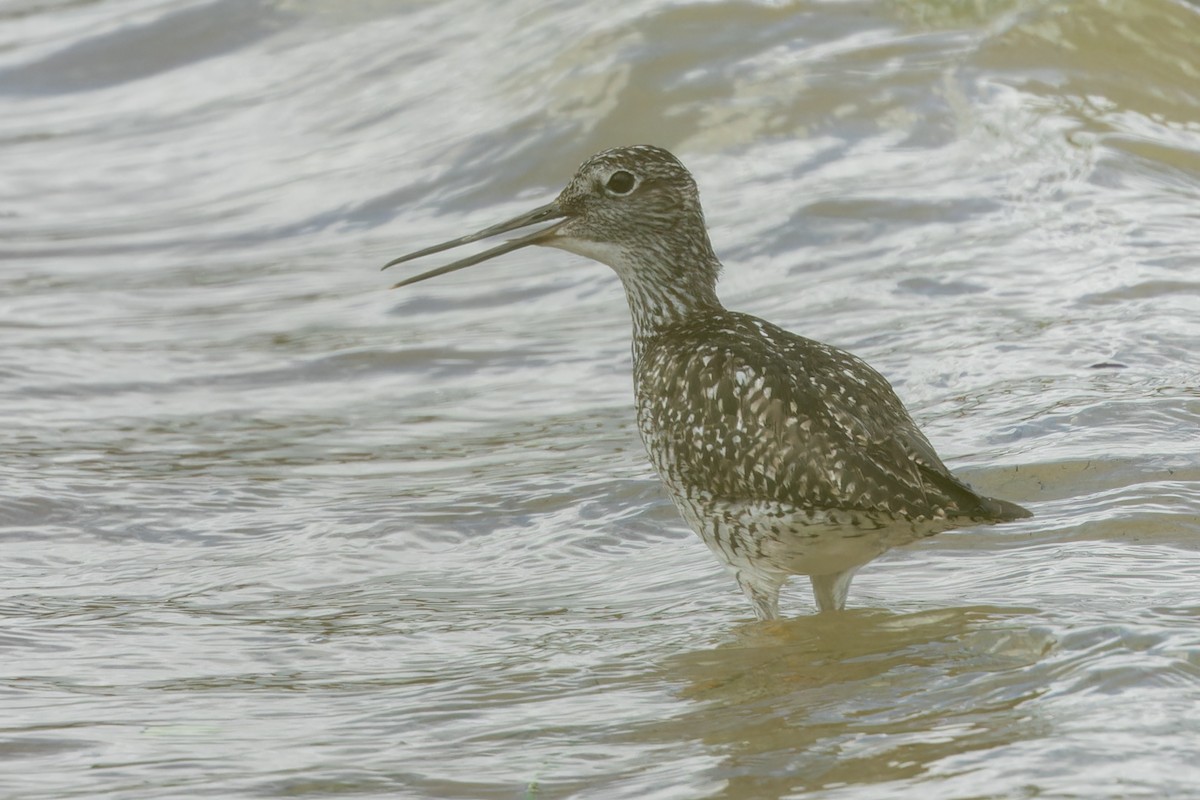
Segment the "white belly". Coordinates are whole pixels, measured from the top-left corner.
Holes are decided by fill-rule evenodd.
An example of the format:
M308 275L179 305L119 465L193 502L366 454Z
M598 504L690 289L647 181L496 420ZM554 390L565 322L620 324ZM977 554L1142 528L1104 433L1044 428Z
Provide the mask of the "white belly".
M684 518L720 559L732 569L781 575L829 575L860 567L891 548L910 543L952 526L932 522L914 523L868 512L822 511L812 512L772 501L727 501L700 494L689 497L672 492L672 497Z

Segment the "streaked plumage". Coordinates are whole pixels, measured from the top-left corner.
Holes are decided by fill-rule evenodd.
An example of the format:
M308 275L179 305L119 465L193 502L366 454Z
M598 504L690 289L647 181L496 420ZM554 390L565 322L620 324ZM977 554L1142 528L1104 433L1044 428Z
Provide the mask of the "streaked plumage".
M762 620L777 617L779 587L792 574L809 575L821 610L842 609L853 571L887 549L953 527L976 522L996 522L1030 516L1021 506L979 495L948 471L883 376L850 353L791 333L755 317L725 310L714 292L720 265L711 247L693 178L673 155L657 147L637 146L607 150L587 160L555 201L507 223L394 260L390 265L538 222L561 220L535 233L399 283L397 287L458 269L531 243L559 247L609 264L623 281L633 320L634 378L639 429L652 462L685 520L734 574Z

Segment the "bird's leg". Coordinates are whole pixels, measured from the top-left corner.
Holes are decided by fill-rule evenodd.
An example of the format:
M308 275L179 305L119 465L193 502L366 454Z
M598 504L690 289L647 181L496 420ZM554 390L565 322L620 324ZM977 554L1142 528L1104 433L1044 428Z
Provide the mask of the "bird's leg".
M814 594L819 611L835 611L844 609L849 586L858 567L854 567L840 572L823 575L814 575L810 576Z
M786 579L786 575L777 575L743 569L736 570L736 578L740 587L752 603L756 616L760 620L773 620L779 618L778 606L780 588Z

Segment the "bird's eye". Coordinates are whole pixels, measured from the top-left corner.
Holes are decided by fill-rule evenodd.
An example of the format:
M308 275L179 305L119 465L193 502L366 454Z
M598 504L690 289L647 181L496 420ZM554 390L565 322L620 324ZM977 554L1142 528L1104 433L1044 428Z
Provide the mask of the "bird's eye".
M615 195L625 195L630 193L635 188L637 181L634 175L628 171L618 170L609 177L605 185L606 189L611 193Z

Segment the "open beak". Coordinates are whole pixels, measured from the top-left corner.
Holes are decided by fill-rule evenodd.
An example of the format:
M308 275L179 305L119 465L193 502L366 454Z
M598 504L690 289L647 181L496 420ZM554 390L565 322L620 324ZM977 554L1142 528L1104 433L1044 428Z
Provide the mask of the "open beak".
M471 234L398 257L388 262L382 269L387 269L398 264L538 223L562 218L567 215L553 202L517 217ZM564 220L534 232L506 242L477 254L403 280L395 284L392 288L397 288L462 269L529 245L542 243L553 237L558 228L564 224Z

